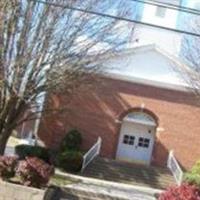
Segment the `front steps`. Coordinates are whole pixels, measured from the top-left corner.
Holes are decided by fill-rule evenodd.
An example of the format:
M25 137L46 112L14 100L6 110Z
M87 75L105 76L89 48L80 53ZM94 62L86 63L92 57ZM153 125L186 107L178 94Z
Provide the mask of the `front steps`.
M64 189L63 190L63 194L61 200L129 200L129 199L121 197L120 198L104 194L98 193L94 192L96 191L91 192L90 190L90 192L83 190L72 188L66 188Z
M85 170L82 175L88 177L96 178L111 181L122 183L147 187L159 189L166 189L168 186L176 184L173 177L168 169L166 168L152 167L151 165L150 167L136 164L121 162L115 160L111 160L103 158L96 158Z
M80 184L76 184L68 186L62 189L62 200L143 200L141 199L150 200L156 200L154 191L150 192L141 189L139 190L135 188L125 188L118 186L107 186L94 183L78 183Z

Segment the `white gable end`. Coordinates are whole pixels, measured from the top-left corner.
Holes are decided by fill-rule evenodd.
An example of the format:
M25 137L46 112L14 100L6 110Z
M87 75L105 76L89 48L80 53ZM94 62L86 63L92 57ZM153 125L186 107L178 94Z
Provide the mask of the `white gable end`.
M104 64L107 68L108 66L108 72L113 75L112 76L116 75L117 78L117 76L126 77L130 79L134 78L147 80L150 81L154 81L169 84L182 85L182 86L187 84L180 78L180 74L177 73L175 69L178 67L169 57L163 54L154 48L146 48L142 49L140 48L135 50L133 50L130 52L118 55L111 58L105 61Z

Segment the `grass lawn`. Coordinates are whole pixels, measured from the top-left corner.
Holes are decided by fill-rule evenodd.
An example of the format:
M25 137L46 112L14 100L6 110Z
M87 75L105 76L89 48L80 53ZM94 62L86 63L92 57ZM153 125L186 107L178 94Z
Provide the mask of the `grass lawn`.
M65 177L58 175L53 175L55 176L51 177L49 184L54 184L52 185L61 186L59 187L63 186L74 183L74 182L70 180Z
M7 146L14 147L20 144L21 140L21 139L11 136L8 141Z

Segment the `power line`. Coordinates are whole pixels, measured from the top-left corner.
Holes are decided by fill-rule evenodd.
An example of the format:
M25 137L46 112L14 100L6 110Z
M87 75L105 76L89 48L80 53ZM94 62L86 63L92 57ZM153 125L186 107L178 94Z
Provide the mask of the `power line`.
M180 5L173 4L171 3L161 2L157 0L147 0L149 1L157 3L166 5L174 7L183 9L188 10L199 12L200 12L200 10L198 9L188 7Z
M51 6L63 8L80 12L87 13L92 15L101 16L101 17L115 19L121 21L129 22L143 25L160 29L162 29L179 33L193 36L200 37L200 34L198 33L191 32L178 29L171 28L162 26L149 23L136 20L123 17L116 16L99 12L90 10L88 10L80 8L67 5L63 5L55 3L47 2L46 2L42 0L32 0L30 1L37 2L43 4L49 5Z
M148 1L140 0L130 0L133 1L138 2L144 4L153 5L151 6L156 6L169 9L172 10L176 10L182 12L184 12L188 14L200 15L200 10L194 9L192 9L188 7L178 6L174 4L166 3L164 3L152 0L146 0Z

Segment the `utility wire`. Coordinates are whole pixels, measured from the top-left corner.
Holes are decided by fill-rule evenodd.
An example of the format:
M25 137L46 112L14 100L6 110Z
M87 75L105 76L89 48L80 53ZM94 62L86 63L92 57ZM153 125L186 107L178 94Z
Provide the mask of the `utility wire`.
M164 3L156 1L150 0L151 1L147 0L149 1L139 0L132 0L130 1L138 2L142 4L146 4L154 6L156 6L169 9L172 10L176 10L182 12L184 12L188 14L200 15L200 10L192 9L191 9L187 7L180 6L176 6L175 4Z
M173 4L171 3L163 2L156 0L148 0L148 1L161 4L170 6L183 9L188 10L199 12L200 12L200 10L198 9L188 7L180 5Z
M149 23L136 20L123 17L117 16L112 15L99 12L90 10L88 10L80 8L67 5L63 5L55 3L43 1L44 0L31 0L31 1L35 2L52 6L57 7L63 8L80 12L87 13L93 15L100 16L106 18L116 19L117 20L126 22L130 22L143 25L160 29L162 29L175 32L178 33L189 35L193 36L200 37L200 34L198 33L191 32L178 29L171 28L162 26Z

